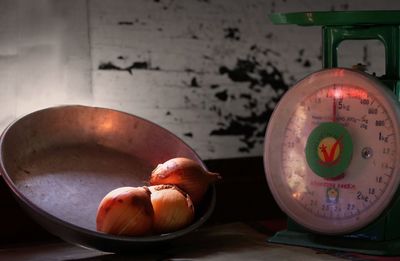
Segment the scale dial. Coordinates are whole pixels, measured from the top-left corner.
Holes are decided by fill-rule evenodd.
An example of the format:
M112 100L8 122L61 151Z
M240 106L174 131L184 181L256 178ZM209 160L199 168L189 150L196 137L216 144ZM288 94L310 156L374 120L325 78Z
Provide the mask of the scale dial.
M362 228L374 221L389 205L399 185L400 179L399 171L400 139L400 117L399 104L394 95L378 80L364 73L342 68L335 68L320 71L312 74L293 86L283 97L277 106L269 122L266 134L264 148L264 167L270 189L277 203L286 214L299 224L315 232L330 235L350 233Z

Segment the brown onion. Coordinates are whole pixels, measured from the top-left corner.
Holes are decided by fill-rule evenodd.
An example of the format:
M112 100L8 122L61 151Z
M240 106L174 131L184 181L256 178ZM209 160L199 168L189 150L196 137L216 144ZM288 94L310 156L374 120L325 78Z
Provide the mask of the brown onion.
M191 200L189 196L174 185L159 185L155 186L150 186L149 188L151 192L151 201L153 206L154 212L154 220L153 218L154 231L157 233L166 233L176 231L187 226L193 221L194 217L194 208Z
M200 203L210 184L215 182L222 177L219 174L210 172L203 168L200 164L193 160L180 157L182 158L174 158L167 161L162 164L160 164L151 172L150 183L151 185L170 184L177 186L188 194L195 205Z
M146 187L122 187L111 191L103 198L99 205L96 220L97 230L108 234L134 236L140 236L150 234L152 230L154 211L151 202L150 194L151 194L150 190Z

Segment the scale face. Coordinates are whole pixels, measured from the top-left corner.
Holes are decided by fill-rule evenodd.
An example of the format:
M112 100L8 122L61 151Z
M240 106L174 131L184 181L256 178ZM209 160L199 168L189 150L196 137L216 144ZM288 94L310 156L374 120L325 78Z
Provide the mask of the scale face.
M278 204L286 214L300 225L318 234L339 235L354 232L370 224L380 216L391 203L400 182L399 168L400 162L400 115L399 104L394 94L377 79L362 72L341 68L332 68L313 73L296 84L283 96L270 119L265 137L264 162L267 180L271 191Z

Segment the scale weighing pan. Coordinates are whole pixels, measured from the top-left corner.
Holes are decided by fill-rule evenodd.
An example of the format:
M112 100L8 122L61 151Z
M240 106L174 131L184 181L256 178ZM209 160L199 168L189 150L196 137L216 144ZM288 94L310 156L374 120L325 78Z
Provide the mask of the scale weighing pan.
M169 131L149 121L133 115L109 109L93 107L71 105L49 108L34 112L19 119L6 128L0 139L0 169L3 178L20 204L36 221L53 234L69 242L86 247L111 252L136 251L165 244L183 236L202 225L210 216L215 206L215 187L211 186L200 206L196 208L196 219L190 226L175 232L142 237L114 236L96 231L96 215L98 206L101 200L109 191L122 186L141 186L146 185L151 172L158 164L175 157L186 157L194 160L205 167L198 155L185 143Z

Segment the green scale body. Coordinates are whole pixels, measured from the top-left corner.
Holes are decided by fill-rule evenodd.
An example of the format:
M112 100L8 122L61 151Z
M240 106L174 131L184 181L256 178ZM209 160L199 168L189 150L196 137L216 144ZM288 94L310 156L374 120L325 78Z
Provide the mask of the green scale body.
M270 18L274 24L294 24L302 26L322 26L323 48L323 65L324 69L337 67L337 51L339 44L345 40L378 40L382 42L385 48L385 75L378 77L380 81L393 91L398 99L400 95L400 35L399 31L400 17L400 11L344 11L342 12L313 12L278 14L272 14ZM343 235L325 235L312 232L298 224L289 217L287 230L281 231L267 240L270 242L310 247L323 249L356 252L374 255L400 255L400 188L398 188L388 208L374 221L360 230Z

